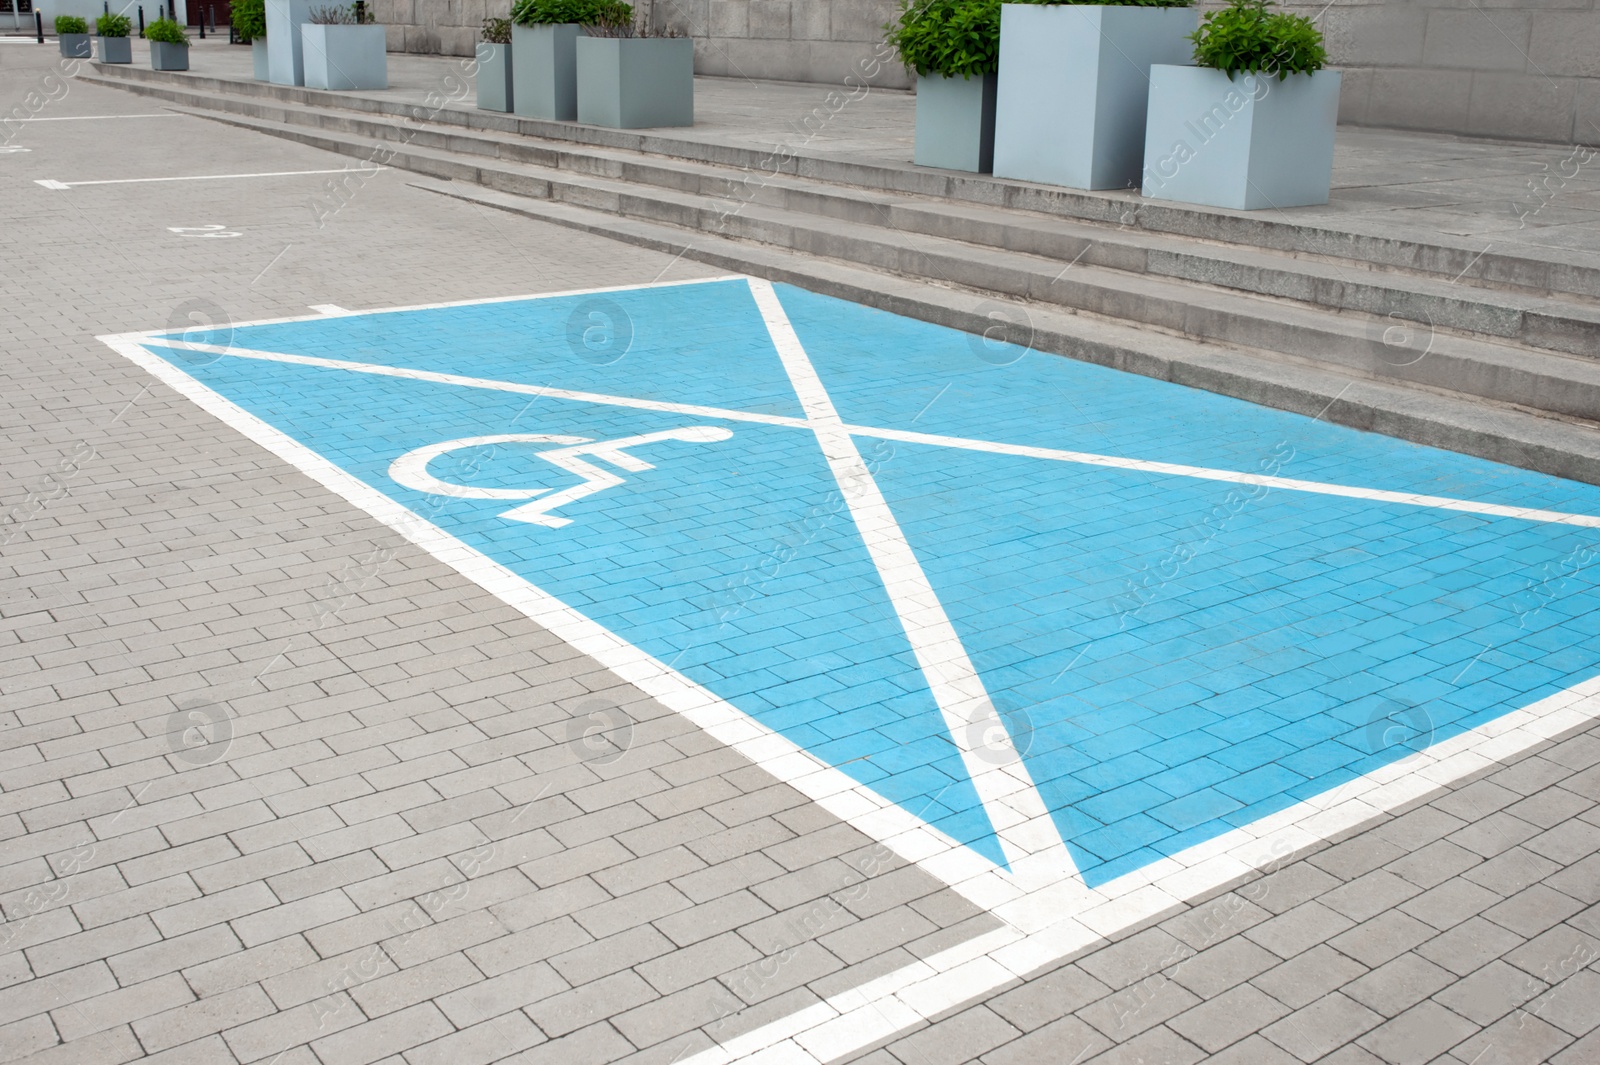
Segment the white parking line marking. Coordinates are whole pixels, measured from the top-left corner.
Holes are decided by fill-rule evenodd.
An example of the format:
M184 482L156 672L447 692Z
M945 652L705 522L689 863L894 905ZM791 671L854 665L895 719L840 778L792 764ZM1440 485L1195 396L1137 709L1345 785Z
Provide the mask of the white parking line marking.
M73 121L108 120L162 118L178 118L187 116L175 113L149 113L121 115L116 114L81 116L32 117L26 118L6 119L7 123L16 122L50 122Z
M1051 816L938 597L822 384L769 281L751 278L749 286L792 385L903 628L914 655L1006 855L1007 863L1020 882L1031 887L1076 877L1076 870Z
M78 187L115 184L267 178L283 176L299 176L344 173L368 175L391 168L383 167L368 168L344 168L309 170L286 172L270 172L243 174L226 174L91 180L87 181L65 182L53 179L36 179L35 183L48 188L61 190Z

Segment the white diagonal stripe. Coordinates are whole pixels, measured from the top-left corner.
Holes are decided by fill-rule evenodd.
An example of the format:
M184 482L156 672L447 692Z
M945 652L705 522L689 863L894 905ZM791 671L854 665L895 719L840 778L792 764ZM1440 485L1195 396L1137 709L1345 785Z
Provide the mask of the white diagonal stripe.
M777 351L906 634L914 654L1015 875L1027 888L1075 877L1076 871L1049 811L1005 731L1004 726L946 613L806 354L770 282L750 278L749 286Z
M844 429L855 436L1204 480L1371 501L1586 528L1600 528L1600 516L1513 506L1415 493L1377 489L1029 445L1022 445L845 423ZM140 334L140 342L201 353L312 366L480 389L544 396L607 405L809 429L806 419L698 405L639 399L367 363L162 339Z

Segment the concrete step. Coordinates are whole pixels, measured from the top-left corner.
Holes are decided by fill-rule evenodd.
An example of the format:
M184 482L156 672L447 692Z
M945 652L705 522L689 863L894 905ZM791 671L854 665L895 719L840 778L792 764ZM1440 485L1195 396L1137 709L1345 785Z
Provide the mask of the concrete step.
M199 115L361 159L384 153L388 165L452 181L425 186L489 206L779 280L977 333L994 327L995 317L1027 324L1020 338L1034 347L1547 472L1600 482L1600 366L1588 360L1440 333L1425 357L1407 365L1377 364L1371 336L1383 320L1080 262L1063 271L1060 260L872 226L760 203L731 214L714 197L483 154L482 138L468 138L480 153L418 147L419 136L401 145L331 127L361 117L335 113L324 123L276 122L244 114L200 110ZM723 233L710 232L712 219L720 217Z
M157 95L156 90L201 94L211 101L272 101L295 106L405 119L404 131L446 127L508 141L504 134L516 134L577 155L616 152L729 168L749 174L797 177L820 183L977 208L1032 212L1060 219L1299 256L1314 256L1430 276L1452 285L1482 285L1494 290L1600 299L1600 257L1553 248L1539 258L1483 247L1465 239L1391 226L1364 232L1355 220L1341 229L1296 219L1293 213L1240 212L1147 200L1129 192L1089 192L911 166L873 163L800 150L757 150L687 131L620 131L480 111L440 97L436 106L423 107L390 97L324 91L150 70L131 66L95 64L83 77ZM1403 313L1373 305L1351 307L1379 313Z
M1368 377L1492 400L1537 412L1600 422L1600 362L1438 332L1418 336L1410 346L1385 342L1393 320L1355 313L1336 313L1306 305L1101 267L1074 264L1063 270L1058 260L807 214L749 203L739 213L724 213L713 198L533 164L418 147L417 139L395 153L391 164L436 176L457 178L492 188L741 240L758 242L922 279L1158 328L1176 335L1332 364ZM355 134L231 114L218 120L362 159L395 149Z
M413 146L474 155L700 195L723 201L716 211L702 214L697 225L714 232L734 232L740 215L762 205L908 234L955 238L968 243L1070 263L1185 281L1378 317L1382 323L1367 323L1379 362L1402 362L1426 347L1440 330L1479 336L1575 355L1600 358L1600 303L1504 291L1341 259L1211 243L1030 213L886 193L784 176L764 176L758 181L726 167L607 149L574 149L558 142L433 127L400 126L366 114L247 96L220 97L163 84L153 92L176 103L277 123L405 142ZM1384 337L1410 342L1384 344Z
M688 233L680 228L583 207L485 188L463 181L420 178L411 182L415 187L539 221L551 223L818 292L976 334L993 329L998 321L1027 324L1007 337L1039 350L1224 394L1341 424L1600 485L1600 423L1552 418L1487 401L1419 389L1257 352L1248 352L1019 301L996 300L986 294L883 273L790 250L718 236Z

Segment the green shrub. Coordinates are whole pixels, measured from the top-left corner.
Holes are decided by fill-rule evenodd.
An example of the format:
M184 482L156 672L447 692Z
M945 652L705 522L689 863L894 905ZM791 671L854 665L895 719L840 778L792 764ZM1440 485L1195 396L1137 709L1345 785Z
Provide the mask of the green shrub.
M67 15L61 15L54 18L54 27L57 35L70 34L88 34L88 24L83 18Z
M183 28L175 20L168 18L162 18L152 22L146 27L145 38L149 41L187 46L191 43Z
M512 23L509 18L487 18L483 20L481 35L484 42L494 44L509 44L511 40L511 31Z
M1292 73L1311 73L1324 67L1327 58L1321 33L1307 17L1269 10L1267 0L1231 0L1226 9L1206 13L1199 28L1189 37L1195 43L1194 58L1197 65L1225 71L1230 80L1239 72L1273 75L1282 80Z
M886 41L896 52L904 64L922 75L937 74L967 78L995 73L998 69L1001 0L907 0L898 21L885 26Z
M132 25L131 21L126 15L107 13L96 18L96 33L102 37L127 37L131 35Z
M265 0L234 0L231 9L230 21L239 38L247 43L258 39L265 38L267 32L265 18Z
M517 0L511 11L511 19L515 24L524 25L578 23L583 24L597 24L607 5L606 0ZM628 15L631 21L631 7Z
M1065 4L1112 6L1182 7L1193 6L1194 0L1005 0L1012 3L1029 3L1044 6L1053 6Z

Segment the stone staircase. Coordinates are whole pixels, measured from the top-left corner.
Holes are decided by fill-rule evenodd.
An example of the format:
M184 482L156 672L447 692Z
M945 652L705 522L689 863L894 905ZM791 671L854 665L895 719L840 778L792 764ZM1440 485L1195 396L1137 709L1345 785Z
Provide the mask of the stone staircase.
M1246 214L1146 201L1131 193L1089 193L854 159L774 154L693 137L599 129L454 108L424 113L400 100L96 64L79 79L130 90L212 119L422 175L415 184L439 193L1033 347L1554 474L1600 484L1600 267L1576 253L1565 258L1515 255L1436 235L1375 232L1297 221L1295 211Z

